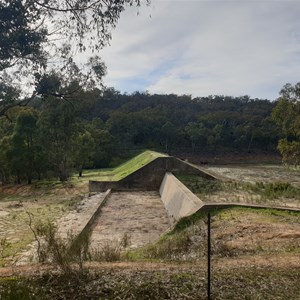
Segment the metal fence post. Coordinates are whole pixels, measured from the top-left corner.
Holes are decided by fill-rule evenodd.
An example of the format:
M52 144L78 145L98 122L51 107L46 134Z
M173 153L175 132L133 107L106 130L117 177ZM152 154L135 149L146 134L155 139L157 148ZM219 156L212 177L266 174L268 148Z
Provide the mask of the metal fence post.
M210 212L208 212L207 219L207 299L210 300L211 300L211 217Z

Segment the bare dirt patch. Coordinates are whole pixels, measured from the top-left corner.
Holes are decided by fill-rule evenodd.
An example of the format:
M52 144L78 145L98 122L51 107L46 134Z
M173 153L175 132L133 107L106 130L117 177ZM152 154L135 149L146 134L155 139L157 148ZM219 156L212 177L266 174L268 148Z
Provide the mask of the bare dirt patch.
M214 173L222 176L226 178L241 182L251 183L262 182L285 182L290 183L296 186L300 187L300 170L289 169L281 165L249 165L231 166L225 165L227 166L202 166L203 169L207 170L213 174Z
M213 225L213 233L215 244L215 254L221 256L240 256L252 254L257 255L264 253L276 254L289 253L298 253L300 250L300 214L291 214L272 211L264 211L241 209L231 209L224 212L215 217ZM300 254L297 262L300 268Z

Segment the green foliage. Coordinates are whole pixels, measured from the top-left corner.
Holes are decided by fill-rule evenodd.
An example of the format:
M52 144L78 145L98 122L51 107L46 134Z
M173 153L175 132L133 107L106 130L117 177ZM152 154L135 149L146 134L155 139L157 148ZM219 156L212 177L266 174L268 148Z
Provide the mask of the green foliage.
M47 33L42 25L34 29L33 25L40 19L39 12L30 1L24 1L12 0L10 1L2 1L0 5L0 15L2 20L0 30L1 33L0 38L1 42L0 63L0 71L9 67L15 58L26 58L34 61L41 57L42 53L42 43L45 42Z
M189 233L185 231L177 234L176 236L167 236L159 241L158 243L151 245L147 246L141 250L137 251L139 256L141 256L145 259L152 259L175 260L181 260L183 256L187 254L191 248L192 241Z
M191 140L192 145L192 149L194 152L197 143L206 144L207 140L208 133L209 131L202 122L198 123L194 122L190 122L186 125L185 130L185 131L189 137L190 141Z
M0 76L2 80L0 87L0 116L6 115L11 108L19 105L25 106L39 94L43 96L54 96L60 99L71 93L62 92L62 85L60 80L56 80L53 70L62 74L67 85L77 80L81 87L89 88L97 85L102 86L101 80L106 73L106 68L99 56L87 57L80 69L74 62L74 55L78 50L83 51L90 49L93 53L106 45L111 36L111 28L115 26L122 12L127 4L141 6L141 0L103 1L93 0L89 1L77 0L72 1L46 0L35 1L29 0L5 0L0 2ZM22 98L21 94L28 94L28 86L24 91L21 83L25 80L30 84L33 90L31 96ZM55 34L55 40L49 37ZM51 65L47 62L51 56Z
M6 254L7 249L9 249L11 245L11 243L7 241L7 239L8 238L4 237L0 239L0 259L4 258Z
M47 108L41 115L39 125L41 142L47 150L47 159L53 169L62 182L68 179L73 162L72 155L74 152L74 138L77 132L77 127L75 121L74 107L55 98L49 98L47 102Z
M42 290L37 287L29 286L28 287L28 282L19 278L10 278L8 279L4 279L0 284L1 286L2 284L2 289L0 289L0 298L4 300L32 300L47 299L46 295L44 294Z
M75 137L74 145L75 143L74 149L75 147L73 154L72 152L74 159L74 164L76 169L79 173L79 176L82 176L82 172L84 168L92 167L93 162L92 158L93 159L95 148L95 142L91 134L87 131L80 133Z
M37 139L38 139L37 134L38 126L37 128L38 114L36 110L30 109L26 109L22 111L21 110L16 121L14 132L11 138L11 148L7 153L7 157L11 163L12 167L18 178L18 182L20 182L19 177L22 173L25 173L29 184L32 180L33 173L35 166L39 164L38 158L38 154L39 150Z
M293 164L297 166L300 164L300 96L299 98L300 83L297 83L294 87L290 84L286 84L280 92L281 96L278 101L275 108L273 109L272 116L275 121L282 129L285 138L280 139L278 145L278 149L282 155L284 164Z
M75 168L80 175L83 168L103 168L117 165L117 160L130 157L142 149L153 149L170 153L183 152L208 153L213 156L222 151L274 151L281 131L269 117L274 104L265 100L239 98L219 96L192 98L188 96L166 95L151 95L147 93L122 94L111 88L102 93L97 89L83 90L76 78L71 82L59 74L53 72L39 79L42 98L34 99L32 103L33 108L27 110L19 109L10 110L9 115L11 122L2 118L0 125L0 168L2 183L11 180L20 182L25 180L56 177L65 182ZM26 147L26 137L30 135L24 122L20 126L23 113L28 115L31 110L31 117L37 121L31 124L33 141L30 152ZM129 174L130 170L117 170L116 180ZM115 175L110 172L101 172L101 176L108 180Z
M289 165L293 164L295 166L299 166L300 162L300 141L289 141L285 139L281 139L278 143L278 149L282 155L282 160L284 164Z

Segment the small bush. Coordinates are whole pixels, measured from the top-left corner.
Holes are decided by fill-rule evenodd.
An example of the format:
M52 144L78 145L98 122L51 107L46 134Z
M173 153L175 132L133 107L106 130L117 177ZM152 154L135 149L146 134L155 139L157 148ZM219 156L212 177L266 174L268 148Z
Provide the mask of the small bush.
M90 239L90 232L83 233L78 236L71 233L68 234L68 238L66 239L61 238L58 234L56 225L50 221L45 223L38 222L35 226L30 227L34 235L35 239L37 243L37 251L38 259L40 263L52 263L57 265L62 271L67 272L72 272L74 263L78 265L80 270L84 269L83 268L83 261L87 258Z
M90 259L96 261L104 261L108 262L119 261L121 257L121 252L122 246L121 248L120 242L113 240L115 241L108 241L101 247L97 249L92 249L90 252Z
M177 178L185 184L193 193L206 195L220 190L222 189L222 183L219 181L206 179L196 175L178 175Z

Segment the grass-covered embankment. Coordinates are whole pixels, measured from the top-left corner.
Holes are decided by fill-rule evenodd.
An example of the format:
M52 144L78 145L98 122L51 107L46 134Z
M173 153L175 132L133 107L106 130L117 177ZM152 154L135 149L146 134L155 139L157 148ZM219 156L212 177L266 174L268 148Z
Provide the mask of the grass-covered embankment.
M138 155L115 168L111 169L104 169L85 171L84 176L90 178L90 180L109 181L117 181L122 179L144 166L148 164L157 158L162 157L166 157L166 155L164 154L148 150Z

